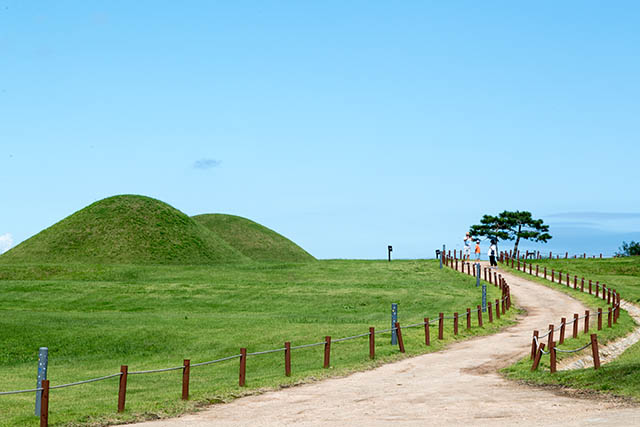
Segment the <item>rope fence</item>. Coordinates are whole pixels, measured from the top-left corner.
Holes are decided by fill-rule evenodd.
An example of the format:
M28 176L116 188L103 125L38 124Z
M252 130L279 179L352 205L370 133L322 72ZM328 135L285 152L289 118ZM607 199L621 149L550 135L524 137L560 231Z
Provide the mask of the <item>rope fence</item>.
M511 258L512 253L500 252L499 261L508 267L514 268L520 272L550 281L567 287L588 294L607 302L607 327L610 328L617 323L620 313L620 309L623 301L619 293L614 289L607 288L606 284L595 281L595 286L592 279L587 279L566 273L552 269L550 275L546 266L541 270L539 265L528 262L526 258L522 258L519 252ZM532 371L537 371L542 355L550 355L550 372L555 374L557 367L556 352L569 354L580 352L591 346L594 369L598 369L600 365L597 334L590 334L590 342L581 347L572 349L562 349L557 347L564 343L566 326L572 325L572 339L578 338L579 323L584 320L583 333L588 335L591 319L595 323L598 331L603 329L603 308L599 308L593 317L590 310L586 310L584 315L573 314L573 319L568 322L565 318L561 318L558 343L553 340L555 329L554 325L550 325L546 332L541 336L537 330L533 331L533 335L531 347ZM547 337L547 343L541 343L540 339ZM581 258L587 259L586 252ZM570 258L566 252L565 259ZM537 259L541 259L538 251ZM549 258L553 258L551 252Z
M326 336L324 341L320 342L291 346L289 342L285 342L285 347L253 352L247 352L245 347L240 349L240 354L233 355L208 361L191 364L189 359L185 359L182 366L157 369L136 371L128 371L128 365L122 365L120 372L96 378L66 384L51 386L49 380L42 380L42 386L38 388L12 391L0 392L0 396L24 393L41 393L41 399L40 426L48 426L48 408L50 397L50 390L72 387L119 377L118 406L118 412L123 412L125 408L128 376L168 372L182 370L182 400L189 400L190 368L199 367L236 359L240 359L239 368L239 386L243 387L246 383L246 361L248 356L256 356L280 352L284 352L285 360L285 376L291 376L291 351L301 349L319 346L324 346L324 359L323 368L330 368L331 344L365 337L369 337L369 359L375 359L375 335L395 332L397 336L399 351L405 353L404 342L402 336L402 329L424 327L425 345L430 346L430 325L438 325L438 340L444 339L444 320L454 320L453 334L459 335L458 320L466 318L467 329L471 329L471 313L477 313L477 327L483 326L481 305L477 305L475 309L467 308L465 313L444 316L442 312L436 316L424 317L425 321L402 326L397 321L393 327L376 331L374 327L369 327L369 332L340 338L332 340L330 336ZM502 290L502 296L494 302L488 301L489 323L493 322L493 306L498 320L511 306L511 301L509 287L505 280L501 277L494 284Z

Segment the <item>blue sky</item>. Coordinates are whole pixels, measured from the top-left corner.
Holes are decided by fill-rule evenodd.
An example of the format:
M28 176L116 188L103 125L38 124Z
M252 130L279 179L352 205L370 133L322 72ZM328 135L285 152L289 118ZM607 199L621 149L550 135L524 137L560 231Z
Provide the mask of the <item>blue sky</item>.
M462 234L485 214L496 214L503 210L527 210L551 224L552 239L542 250L613 253L623 240L640 239L640 200L633 182L639 182L640 52L640 6L637 2L553 1L532 2L244 1L163 2L159 1L0 1L0 252L97 200L117 194L142 194L162 200L190 215L217 212L246 216L287 236L319 258L384 258L389 243L398 258L430 257L438 245L460 248Z

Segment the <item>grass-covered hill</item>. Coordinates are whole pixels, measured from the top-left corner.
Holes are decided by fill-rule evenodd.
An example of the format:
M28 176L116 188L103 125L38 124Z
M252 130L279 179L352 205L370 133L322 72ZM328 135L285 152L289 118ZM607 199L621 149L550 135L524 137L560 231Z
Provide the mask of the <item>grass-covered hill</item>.
M205 214L191 217L197 222L203 225L219 236L232 247L245 256L256 261L272 261L293 262L314 260L316 259L295 243L274 231L255 222L242 217L223 214Z
M168 204L152 198L136 195L119 195L100 200L80 210L37 234L0 256L0 262L21 263L81 263L132 264L202 264L247 261L246 257L209 229Z

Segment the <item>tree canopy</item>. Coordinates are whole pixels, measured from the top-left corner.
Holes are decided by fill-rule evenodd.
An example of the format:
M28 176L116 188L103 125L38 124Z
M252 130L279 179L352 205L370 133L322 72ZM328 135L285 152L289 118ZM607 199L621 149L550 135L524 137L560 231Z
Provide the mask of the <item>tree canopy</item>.
M472 225L469 233L473 236L484 236L501 240L515 240L514 253L517 253L518 246L521 238L522 239L545 243L553 237L548 233L550 227L544 224L543 219L534 219L531 213L526 211L503 211L498 216L484 215L478 225Z
M628 243L625 241L623 241L622 245L619 249L619 252L616 253L617 256L640 256L640 242L636 242L632 240L632 241Z

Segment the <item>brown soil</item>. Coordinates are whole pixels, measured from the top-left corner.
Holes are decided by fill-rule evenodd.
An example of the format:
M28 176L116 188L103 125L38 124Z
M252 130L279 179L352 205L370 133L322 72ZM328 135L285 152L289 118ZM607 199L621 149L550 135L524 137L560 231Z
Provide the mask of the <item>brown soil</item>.
M530 352L531 334L534 329L545 330L549 324L585 310L581 303L559 292L527 280L502 272L510 285L515 304L527 311L515 325L497 334L456 343L442 351L415 357L382 366L373 370L239 399L227 404L213 405L199 412L172 419L135 424L150 427L205 426L323 426L346 425L370 426L483 425L550 425L554 426L611 425L640 425L640 409L627 400L590 393L573 392L557 387L532 387L503 379L497 371Z

